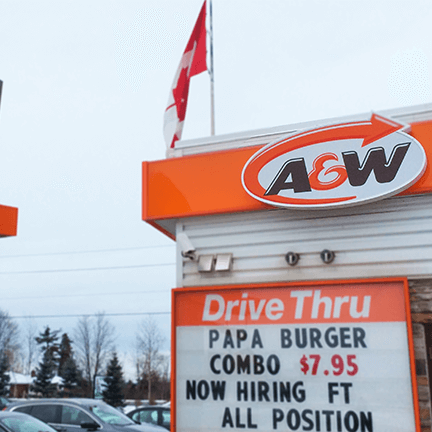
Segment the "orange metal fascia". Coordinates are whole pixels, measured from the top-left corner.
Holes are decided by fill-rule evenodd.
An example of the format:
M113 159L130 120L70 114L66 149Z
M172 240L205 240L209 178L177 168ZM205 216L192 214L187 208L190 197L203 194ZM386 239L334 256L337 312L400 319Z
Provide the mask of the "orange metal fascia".
M164 219L179 218L217 214L259 210L274 208L258 201L249 196L241 185L241 173L244 163L262 146L201 154L150 162L143 162L143 205L142 212L143 220L149 222Z
M220 214L266 210L275 208L254 199L244 190L241 181L241 173L244 166L251 156L263 146L254 146L245 148L187 156L151 162L143 162L143 185L142 216L144 220L161 229L156 221L161 220ZM428 193L432 193L432 121L411 124L411 130L410 134L422 144L426 153L428 164L425 172L419 181L399 195L410 195Z
M17 226L18 212L18 208L0 205L0 236L17 236Z
M411 124L411 130L410 135L417 139L422 145L425 151L427 160L427 164L425 172L418 182L400 194L401 195L410 195L426 193L432 193L432 121L425 122L415 123Z

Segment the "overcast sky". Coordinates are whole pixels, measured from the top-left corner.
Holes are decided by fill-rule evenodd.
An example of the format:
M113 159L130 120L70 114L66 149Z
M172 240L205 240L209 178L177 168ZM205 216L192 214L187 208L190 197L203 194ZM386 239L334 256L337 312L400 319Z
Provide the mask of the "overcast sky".
M4 81L0 118L0 204L19 207L18 236L0 240L0 307L14 317L92 314L103 310L108 314L165 313L154 316L170 344L170 289L176 286L174 243L141 220L141 161L165 158L162 122L172 80L203 1L197 0L0 0L0 79ZM432 102L432 3L428 0L326 0L213 0L216 119L217 135ZM209 135L209 79L206 73L193 77L183 139L197 138ZM125 354L132 351L136 327L143 315L109 317L117 330L116 349ZM79 318L33 318L40 332L46 326L71 333Z

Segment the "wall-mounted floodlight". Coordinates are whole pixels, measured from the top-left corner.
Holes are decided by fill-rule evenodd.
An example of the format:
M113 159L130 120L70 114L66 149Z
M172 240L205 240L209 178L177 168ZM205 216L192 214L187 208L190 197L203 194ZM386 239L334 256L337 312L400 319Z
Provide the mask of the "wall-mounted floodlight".
M199 255L198 260L198 271L201 272L212 272L214 267L215 260L214 255Z
M222 254L218 254L216 255L215 266L215 270L216 272L221 271L230 271L232 267L233 258L233 254L231 253L226 253Z
M333 262L335 258L335 252L325 249L320 254L321 259L325 264L329 264Z
M294 252L289 252L285 255L285 259L290 266L295 266L298 262L300 258L299 254Z

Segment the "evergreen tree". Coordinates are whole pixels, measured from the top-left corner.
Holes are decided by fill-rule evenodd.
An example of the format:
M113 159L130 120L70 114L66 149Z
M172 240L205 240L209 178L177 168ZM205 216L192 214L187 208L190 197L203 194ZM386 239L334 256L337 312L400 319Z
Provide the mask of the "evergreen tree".
M41 345L41 349L43 354L48 353L47 360L49 357L51 363L54 367L54 373L58 367L59 355L59 345L58 341L59 337L58 334L60 330L51 331L50 327L47 326L44 332L39 334L39 336L35 338L36 342Z
M1 355L0 364L0 396L7 396L9 392L9 388L8 387L10 379L9 373L8 375L7 372L9 368L9 364L8 359L6 354Z
M59 357L58 374L63 380L63 396L70 396L73 392L78 386L82 378L75 361L72 346L72 341L65 332L62 336L59 348Z
M72 347L72 342L66 332L62 336L58 352L59 356L58 365L58 375L62 377L63 377L63 370L65 366L66 362L68 362L68 360L72 358L73 354Z
M105 402L115 407L119 407L124 406L124 392L123 394L124 384L122 368L118 360L116 352L114 352L112 357L108 365L105 380L106 384L106 388L103 392L103 398Z
M69 357L65 362L62 368L60 377L61 376L63 380L64 392L65 395L70 395L75 388L77 388L79 383L82 379L81 374L77 367L73 357Z
M46 350L43 355L42 361L39 363L39 367L36 370L36 378L32 387L33 390L37 393L41 393L43 397L52 397L56 392L56 385L52 384L52 380L55 375L55 371L56 365L50 351Z

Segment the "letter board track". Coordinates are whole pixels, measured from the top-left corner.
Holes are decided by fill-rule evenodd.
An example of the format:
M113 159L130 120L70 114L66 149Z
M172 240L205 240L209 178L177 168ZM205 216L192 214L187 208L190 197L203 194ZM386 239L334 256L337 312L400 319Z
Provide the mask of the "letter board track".
M411 324L407 279L339 281L173 289L173 355L172 406L174 432L259 431L326 431L405 432L420 431Z

